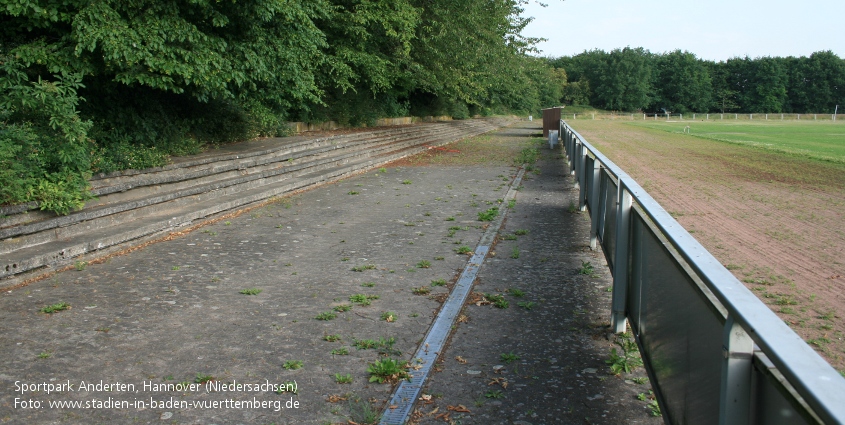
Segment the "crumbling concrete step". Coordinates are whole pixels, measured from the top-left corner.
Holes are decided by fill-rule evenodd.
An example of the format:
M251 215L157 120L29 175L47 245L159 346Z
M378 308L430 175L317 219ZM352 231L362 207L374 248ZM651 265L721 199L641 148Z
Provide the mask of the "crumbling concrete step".
M299 157L298 161L283 161L271 168L267 167L255 167L247 171L234 173L221 173L191 180L187 180L170 186L157 186L152 190L135 190L124 194L126 199L121 199L116 202L105 202L65 216L54 217L36 222L4 229L0 229L0 239L24 238L15 242L14 247L0 244L0 254L72 235L76 224L86 221L97 220L107 216L110 224L118 224L131 218L120 219L108 216L138 209L184 197L215 191L239 185L255 186L286 178L284 174L298 172L305 169L330 166L341 160L347 160L359 155L369 155L392 149L396 149L427 142L442 137L459 136L457 130L431 132L425 137L408 138L400 140L384 141L379 140L365 145L357 145L349 152L337 150L332 151L333 156L323 153L310 156ZM130 215L143 214L142 210ZM45 232L54 228L56 232Z
M435 137L427 137L395 143L378 144L370 149L292 166L297 168L269 177L263 176L255 179L221 187L208 186L205 191L186 193L168 200L148 201L147 206L131 208L94 219L81 221L72 226L58 227L41 232L42 242L26 247L21 238L8 238L1 243L3 252L0 262L0 287L8 287L45 267L65 265L92 253L125 245L172 231L177 228L216 214L264 201L269 198L342 178L425 150L432 146L437 146L490 131L505 123L477 121L469 125L453 126L459 130L441 132ZM141 199L124 203L129 206Z

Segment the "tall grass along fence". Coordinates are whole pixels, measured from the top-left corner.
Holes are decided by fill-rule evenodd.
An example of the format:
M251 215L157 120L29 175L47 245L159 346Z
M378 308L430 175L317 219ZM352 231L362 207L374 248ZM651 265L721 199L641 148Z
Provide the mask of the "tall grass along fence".
M685 230L635 181L588 142L565 122L560 121L560 132L568 159L569 172L575 175L580 192L580 209L591 213L591 248L602 247L613 276L611 325L616 333L625 332L629 323L637 342L666 422L670 424L760 424L845 423L845 379L707 251Z
M708 121L742 120L749 121L832 121L845 123L845 114L828 114L818 113L814 114L770 113L701 113L671 114L662 113L652 114L638 113L608 113L586 112L584 113L562 113L562 118L569 120L626 120L631 121L635 120Z

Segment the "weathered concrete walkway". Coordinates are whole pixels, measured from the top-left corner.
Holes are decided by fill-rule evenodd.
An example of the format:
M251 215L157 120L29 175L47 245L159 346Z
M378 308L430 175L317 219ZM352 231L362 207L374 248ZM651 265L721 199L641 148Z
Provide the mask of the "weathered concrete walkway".
M561 150L550 151L534 138L540 126L525 122L494 134L461 142L435 154L409 160L269 204L99 264L93 264L2 294L0 305L0 423L37 423L314 424L374 422L391 397L393 385L369 382L368 365L386 356L413 362L412 357L468 256L457 252L474 247L486 227L477 214L498 206L518 170L511 165L514 152L538 146L542 155L535 172L527 173L495 248L483 266L470 301L411 420L420 423L660 423L635 395L648 392L648 385L625 379L610 375L605 362L614 344L606 339L610 281L600 256L588 250L589 223L584 215L567 211L575 198L571 178L562 174ZM483 303L482 293L502 295L508 309ZM228 386L212 389L187 385L212 379ZM596 267L592 275L578 274L585 261ZM50 314L41 310L64 303L70 308ZM80 407L51 407L51 403L76 402ZM40 402L40 408L22 408L23 401ZM119 386L82 388L89 383ZM260 384L279 384L286 388L264 388ZM296 395L283 384L295 383Z

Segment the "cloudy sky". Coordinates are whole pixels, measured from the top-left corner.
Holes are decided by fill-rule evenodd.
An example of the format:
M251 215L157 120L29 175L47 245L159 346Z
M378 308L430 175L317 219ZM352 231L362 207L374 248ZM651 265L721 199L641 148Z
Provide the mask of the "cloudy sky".
M628 46L645 48L657 54L678 49L690 51L700 58L719 61L733 57L788 56L807 56L816 51L829 50L845 59L845 0L680 0L663 2L659 1L603 0L543 0L549 7L541 7L533 0L526 8L525 15L536 18L524 31L525 35L549 39L539 45L543 56L568 56L596 48L607 51Z

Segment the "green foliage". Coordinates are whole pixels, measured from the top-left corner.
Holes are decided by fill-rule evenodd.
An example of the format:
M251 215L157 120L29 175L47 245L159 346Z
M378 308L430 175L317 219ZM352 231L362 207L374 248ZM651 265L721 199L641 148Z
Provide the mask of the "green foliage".
M90 174L91 150L92 145L88 137L92 122L81 119L76 108L80 100L76 91L82 87L81 76L77 74L64 73L31 80L23 64L0 50L0 204L15 204L36 201L41 209L66 214L83 206L90 197L87 180Z
M719 62L705 61L688 52L677 50L662 54L655 54L641 48L627 48L610 51L594 50L570 57L550 59L549 63L557 69L565 69L567 77L562 96L564 102L570 105L589 104L600 108L612 110L684 113L692 112L805 113L832 113L836 104L841 104L845 91L845 61L829 51L816 52L808 57L780 57L734 58Z
M39 2L25 1L10 2L0 9L0 88L0 205L38 201L42 208L64 214L81 207L87 198L87 179L90 174L162 166L170 155L198 154L206 145L288 133L287 120L321 121L334 120L342 124L373 125L378 118L417 115L449 115L459 119L499 112L530 111L559 102L566 84L566 71L552 68L546 60L529 56L538 40L520 35L530 19L520 16L525 1L372 0L259 0L240 2L127 0L95 2L72 0Z
M507 364L520 360L520 356L517 355L513 353L504 353L500 354L500 360Z
M371 376L368 382L376 382L380 383L396 381L402 379L410 380L410 376L406 370L407 362L389 358L385 358L376 361L368 366L367 371Z
M285 361L282 367L287 370L296 370L302 368L304 363L300 360L287 360L289 361Z
M578 271L579 274L586 275L592 275L594 272L594 268L590 261L581 261L582 265Z
M478 212L478 221L493 221L498 215L499 211L498 207L492 207L487 210Z
M613 375L618 375L622 373L630 373L635 369L643 364L635 341L631 338L630 334L621 334L616 342L619 346L621 350L619 351L615 348L611 349L610 357L604 362L609 365L610 371Z
M70 309L70 305L64 302L60 302L55 304L46 306L39 310L43 313L52 314L61 311L65 310Z
M315 318L316 320L320 320L327 321L335 319L338 316L333 312L320 312Z

